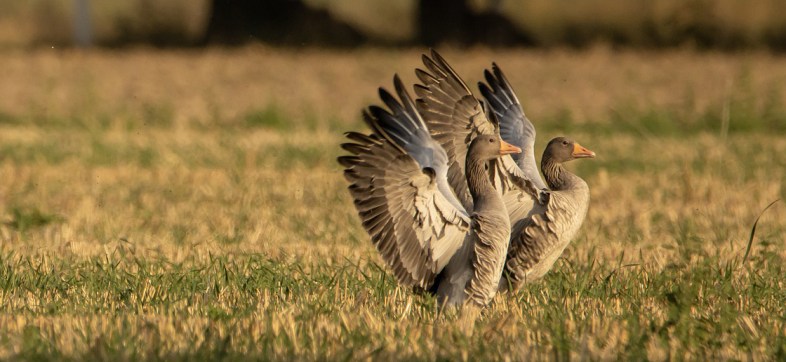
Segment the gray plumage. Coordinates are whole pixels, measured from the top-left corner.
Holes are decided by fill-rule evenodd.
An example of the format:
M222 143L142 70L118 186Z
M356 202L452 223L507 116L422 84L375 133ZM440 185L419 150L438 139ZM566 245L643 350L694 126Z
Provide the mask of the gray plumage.
M487 84L478 83L490 111L483 112L484 104L475 97L463 81L439 54L432 50L431 57L424 56L423 61L428 71L418 70L416 75L424 83L415 87L419 98L417 104L434 138L446 149L451 167L448 174L462 172L457 166L461 165L460 152L478 134L500 134L504 140L522 149L522 153L503 157L491 164L489 175L496 188L502 195L512 228L505 269L505 277L500 280L500 288L517 290L526 282L543 276L551 267L577 232L585 217L589 203L589 191L586 182L562 168L562 163L578 157L594 157L594 153L579 146L586 153L573 155L573 150L566 155L557 152L556 144L562 145L563 138L554 139L544 153L541 167L547 182L540 177L534 155L535 128L526 116L508 80L496 64L484 73ZM458 178L451 178L449 183L463 203L468 189ZM490 255L484 263L496 264ZM567 140L571 147L579 144Z
M595 157L594 152L590 151L571 140L563 137L557 137L548 143L542 159L541 168L550 190L548 194L548 202L536 205L527 217L517 220L514 224L506 268L505 276L500 283L500 290L517 290L527 282L540 278L548 272L578 231L586 215L589 203L589 188L584 180L564 169L562 163L579 158Z
M589 189L583 180L564 169L562 164L575 158L594 157L594 153L566 138L555 138L547 146L540 165L546 182L540 176L534 158L535 128L525 115L507 79L496 64L485 75L486 83L478 84L486 102L477 99L464 82L439 54L434 51L422 57L426 70L415 70L422 84L414 85L418 100L412 100L396 75L394 83L399 100L382 88L379 96L388 108L370 106L363 118L373 131L368 135L352 132L345 134L351 141L341 146L353 155L339 158L361 221L381 255L401 284L436 293L442 304L459 305L467 301L483 306L489 303L498 290L517 290L526 282L541 277L550 269L579 229L588 209Z
M374 244L401 284L417 288L436 291L441 301L453 305L462 304L467 298L480 305L486 305L496 291L510 234L510 225L502 198L495 190L485 171L492 160L504 153L521 151L502 142L499 136L484 136L471 144L465 153L463 169L474 170L464 174L464 181L471 193L472 208L465 208L457 198L448 182L449 158L443 148L430 136L426 125L399 80L396 76L393 81L401 103L385 90L380 89L380 97L390 111L372 105L364 114L364 119L373 130L373 134L348 133L347 137L352 141L341 146L353 155L340 157L339 161L345 168L345 176L350 183L349 189L363 224ZM496 264L475 261L478 257L484 258L490 253L501 254Z
M480 83L479 88L499 122L503 139L523 149L522 154L513 156L517 167L506 167L511 183L502 189L513 228L504 277L500 282L500 290L517 290L527 282L538 279L548 272L578 231L586 215L589 204L589 190L586 182L563 168L562 164L576 158L595 157L594 153L568 139L560 137L551 140L542 157L541 167L546 183L540 178L534 158L535 128L526 116L509 82L497 64L492 64L492 71L485 70L486 84ZM532 193L531 186L539 190ZM524 195L532 196L529 202Z
M470 143L465 166L467 183L474 207L472 215L472 233L459 251L445 268L440 283L437 287L437 294L441 300L447 299L450 304L461 304L466 297L476 304L482 306L488 304L496 293L498 281L502 273L510 235L510 222L502 199L495 189L488 175L489 164L500 154L492 152L499 147L500 137L491 135L479 135Z

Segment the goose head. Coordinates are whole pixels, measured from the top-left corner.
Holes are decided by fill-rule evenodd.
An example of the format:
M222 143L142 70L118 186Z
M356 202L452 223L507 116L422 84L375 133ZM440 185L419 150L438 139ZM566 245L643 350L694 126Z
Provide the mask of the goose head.
M496 135L480 135L475 138L470 145L468 152L468 158L475 159L481 161L490 161L503 155L517 153L522 153L521 149L506 142Z
M562 163L581 158L594 158L596 153L582 146L578 143L566 137L558 137L551 140L544 151L543 160L549 160L555 163Z

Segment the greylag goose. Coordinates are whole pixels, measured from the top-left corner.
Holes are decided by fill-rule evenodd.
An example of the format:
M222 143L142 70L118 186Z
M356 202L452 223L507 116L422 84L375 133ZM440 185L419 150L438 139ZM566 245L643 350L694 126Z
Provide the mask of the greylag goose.
M430 136L427 126L397 75L393 82L400 102L384 89L379 89L380 97L390 111L373 105L363 112L364 120L372 130L371 135L349 132L345 134L350 141L341 147L353 155L338 157L339 163L345 167L344 176L350 182L349 190L363 225L380 254L391 269L400 284L436 293L440 303L457 306L469 301L478 306L485 306L497 292L508 248L511 226L503 200L494 187L488 175L489 163L502 155L521 152L519 148L502 141L498 134L478 135L462 149L461 180L469 196L461 202L454 193L448 178L453 173L448 162L455 161L455 152L449 157L444 148Z
M525 115L508 81L497 65L493 64L493 72L485 71L486 84L479 82L479 87L491 111L485 112L482 104L471 92L465 83L440 55L432 50L431 57L423 55L423 62L427 70L417 69L416 74L423 84L415 86L418 109L432 135L448 153L448 182L466 208L472 208L472 201L468 196L468 187L462 176L465 171L463 157L469 144L480 135L495 134L497 125L502 139L523 150L521 153L503 157L491 163L490 174L497 190L502 193L512 227L510 243L507 254L504 274L499 283L500 290L517 290L528 281L542 277L552 266L578 231L586 215L589 203L589 190L585 181L563 168L563 163L574 159L595 157L595 153L567 138L559 137L550 141L543 154L541 168L547 183L541 179L534 158L535 128Z

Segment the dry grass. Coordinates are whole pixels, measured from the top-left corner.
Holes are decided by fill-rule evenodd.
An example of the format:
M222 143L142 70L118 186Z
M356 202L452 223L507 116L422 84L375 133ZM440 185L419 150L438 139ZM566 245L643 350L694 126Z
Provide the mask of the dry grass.
M145 49L116 52L83 52L53 49L5 53L0 74L5 81L0 86L0 111L15 116L80 118L84 122L98 122L97 118L107 118L110 124L121 123L119 118L138 121L153 111L172 111L171 120L176 127L234 121L248 112L276 105L298 126L311 121L317 124L358 124L359 108L376 100L375 88L390 82L395 71L408 82L416 81L412 70L420 64L420 50L364 49L347 53L316 50L285 50L262 47L251 47L235 50L174 51L156 53L155 58ZM739 98L749 99L758 114L767 103L785 104L786 65L781 57L757 53L730 56L718 53L668 52L616 52L601 47L581 52L515 50L500 52L482 48L443 51L459 72L467 75L467 82L474 84L493 60L502 66L524 100L527 111L538 119L550 118L569 112L575 122L590 120L605 121L615 112L632 108L641 112L656 110L677 111L685 120L707 112L721 113L724 104Z
M566 131L599 154L598 159L570 165L591 184L592 204L582 232L550 276L515 296L502 296L470 327L455 327L456 316L437 316L432 300L395 287L357 221L335 160L343 130L360 128L359 108L375 100L375 87L389 84L393 71L411 82L420 51L364 50L349 53L311 50L294 51L256 47L236 50L211 49L203 52L81 52L44 50L4 53L0 87L0 198L3 223L0 227L0 340L0 358L187 359L253 356L276 359L450 358L615 357L771 358L786 351L783 272L786 209L779 203L761 218L749 263L741 264L752 222L771 200L786 197L786 143L783 113L786 62L773 56L631 52L615 53L601 47L584 52L444 51L444 55L473 83L493 59L506 70L540 132L539 143ZM730 126L724 138L720 121L727 118Z

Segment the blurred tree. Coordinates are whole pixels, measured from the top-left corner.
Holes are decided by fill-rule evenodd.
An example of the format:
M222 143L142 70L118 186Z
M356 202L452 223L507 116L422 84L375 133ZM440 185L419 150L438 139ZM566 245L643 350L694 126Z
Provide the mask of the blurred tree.
M506 17L501 13L501 0L492 0L486 8L477 12L472 9L467 0L420 0L418 4L418 14L419 42L431 46L435 46L441 43L451 43L465 45L481 43L497 46L532 45L533 41L520 30Z
M365 42L366 38L358 31L346 23L336 20L326 10L310 8L300 0L211 0L211 12L203 43L241 44L253 40L257 40L280 45L313 45L354 46Z

